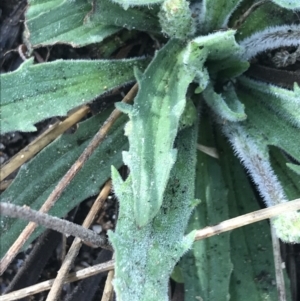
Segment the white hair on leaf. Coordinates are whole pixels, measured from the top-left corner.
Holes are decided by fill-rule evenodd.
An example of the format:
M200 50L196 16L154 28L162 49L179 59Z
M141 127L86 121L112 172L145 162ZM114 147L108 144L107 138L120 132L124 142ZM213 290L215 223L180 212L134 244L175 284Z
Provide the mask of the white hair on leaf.
M286 46L296 46L300 45L300 25L283 25L281 26L269 27L263 30L264 31L257 32L249 37L241 41L240 45L246 49L242 55L242 59L246 59L249 60L254 57L259 53L267 50L274 49Z
M266 204L269 207L281 203L286 202L287 200L283 189L273 170L269 161L269 156L267 150L259 146L261 145L260 141L255 141L248 135L241 124L228 122L222 125L223 132L229 140L237 156L238 156L245 167L250 174Z

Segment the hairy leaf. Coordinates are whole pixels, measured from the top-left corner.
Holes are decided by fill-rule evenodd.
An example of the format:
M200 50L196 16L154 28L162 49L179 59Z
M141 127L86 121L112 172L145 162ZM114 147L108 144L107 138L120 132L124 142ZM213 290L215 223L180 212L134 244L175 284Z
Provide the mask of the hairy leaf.
M208 85L208 87L204 90L202 94L204 99L209 107L225 121L233 121L231 122L241 121L245 120L247 117L244 111L244 105L240 102L235 93L233 87L228 87L228 90L223 93L223 95L215 93L213 89L212 85Z
M269 147L270 160L272 167L276 173L279 179L283 186L285 193L290 200L294 199L299 198L300 194L300 176L294 172L297 170L287 168L291 165L297 167L297 165L289 163L290 159L285 155L283 151L275 147Z
M278 177L283 186L284 191L288 198L289 199L294 199L299 198L300 194L300 177L297 173L297 166L299 171L299 166L286 162L290 161L284 153L274 147L270 147L270 158L272 166ZM289 212L285 214L274 218L273 217L272 221L278 234L283 241L291 241L291 238L298 237L299 242L300 222L300 212ZM295 168L288 169L287 165L293 166Z
M194 186L196 155L196 149L197 125L181 130L175 142L178 151L177 160L171 172L162 206L154 219L143 227L138 227L133 213L134 209L133 194L131 183L131 174L125 183L114 168L112 174L115 192L120 201L119 217L115 233L110 232L109 237L115 250L116 260L114 286L118 299L136 301L168 301L168 282L174 266L179 259L192 245L195 233L193 232L186 236L184 234L188 219L193 208Z
M148 223L156 214L161 206L164 190L172 167L176 158L176 151L173 147L173 142L177 132L179 120L185 105L185 96L189 83L194 79L203 90L208 82L207 70L203 67L205 59L226 62L239 54L241 49L234 39L234 31L230 30L194 39L185 47L177 40L172 40L160 50L143 75L137 74L140 89L133 106L120 103L117 107L122 111L129 114L130 122L126 129L130 144L129 152L123 154L124 162L131 169L135 208L134 212L138 225L142 226ZM232 96L229 102L231 106L239 111L242 107Z
M125 164L130 168L132 181L132 188L135 207L134 213L138 226L145 226L157 213L161 206L164 192L169 177L170 171L176 159L176 149L173 148L173 143L176 136L180 118L183 112L186 102L185 96L188 86L195 76L196 70L194 67L194 61L202 59L203 51L205 56L207 52L196 49L196 45L191 44L190 48L183 49L182 45L176 40L172 40L159 51L143 75L137 74L138 83L140 88L133 106L120 103L117 107L122 111L129 114L130 122L127 128L127 134L129 138L130 145L129 152L124 152L123 157Z
M25 37L31 48L43 45L51 45L57 43L63 43L70 44L74 47L80 47L88 44L100 42L105 38L115 33L123 28L132 29L136 28L140 30L151 31L159 31L158 19L148 10L144 10L131 9L124 11L119 5L115 4L108 0L96 0L94 4L90 1L84 0L53 0L45 2L42 0L29 0L29 8L26 14L26 26Z
M248 62L240 58L243 52L243 48L235 42L235 30L228 30L226 31L218 32L210 34L205 36L201 36L197 37L191 41L191 44L196 44L200 49L207 51L207 60L205 65L208 70L211 77L215 80L217 77L224 76L224 78L220 78L223 82L227 80L232 77L236 77L248 69ZM201 74L202 76L198 81L203 89L207 86L208 80L208 75L203 78L206 74L202 70ZM200 70L204 68L199 66L199 62L197 68ZM201 81L205 81L205 86Z
M283 25L281 26L269 27L261 31L257 32L250 36L240 42L240 45L245 48L245 52L243 53L242 58L249 60L255 56L259 53L264 51L282 47L287 46L296 46L300 45L300 25Z
M84 150L93 136L108 116L108 111L79 124L79 129L73 134L65 134L53 142L28 163L23 165L14 181L1 196L1 202L10 202L21 206L26 205L36 210L40 208L58 182ZM115 165L118 169L122 164L121 151L127 148L128 144L123 134L123 127L125 120L124 115L116 124L111 131L110 134L95 151L82 169L75 177L63 193L50 212L51 215L62 217L66 215L69 211L85 199L97 193L99 189L110 176L110 165ZM0 257L2 257L21 232L26 224L26 222L1 216ZM40 227L31 237L28 243L30 243L42 230Z
M115 87L134 80L133 67L143 68L147 65L148 61L144 59L114 60L90 60L66 61L60 60L48 63L38 64L33 64L33 60L31 59L22 64L20 68L13 72L1 75L1 129L2 133L13 131L32 131L37 130L33 124L46 118L58 115L62 116L67 114L70 109L88 102Z
M235 151L251 175L267 205L269 206L288 201L283 188L272 168L270 163L268 151L268 146L273 145L285 150L290 155L299 161L300 159L300 151L298 142L300 139L300 133L299 128L294 127L283 119L277 117L275 113L270 111L265 107L263 102L259 102L254 95L244 89L239 89L238 93L239 97L244 103L246 107L247 120L239 124L230 122L224 123L219 120L224 133L229 139ZM281 216L276 219L277 223L274 222L277 234L282 240L289 242L296 242L300 241L300 215L292 213Z
M256 99L258 99L270 108L277 114L284 118L292 124L300 128L300 90L299 86L295 83L293 91L285 89L269 84L253 80L248 78L244 76L239 78L239 82L250 90L251 88L251 93L256 96Z
M240 124L245 129L250 137L253 137L260 144L260 148L266 150L268 145L274 145L284 150L299 162L300 160L300 150L298 142L300 138L300 131L297 125L286 122L287 118L279 118L276 112L270 110L266 104L266 102L259 99L257 97L251 90L247 90L243 87L237 89L237 94L240 100L244 103L246 110L245 110L248 117L246 121Z
M243 300L247 296L251 296L251 301L263 301L261 300L272 301L277 299L277 292L276 288L273 284L275 281L275 274L273 258L273 251L270 232L270 227L267 221L261 222L249 225L236 229L231 232L230 248L231 252L231 260L233 264L233 270L230 282L230 300L235 301ZM252 188L242 167L232 153L224 138L217 135L217 148L220 153L220 163L225 183L228 190L228 195L229 217L231 218L260 209ZM288 288L287 278L286 283L287 300L292 300Z
M241 7L236 10L230 23L231 27L236 21L242 21L242 25L239 25L238 31L236 37L237 41L241 41L255 33L261 31L265 30L266 28L278 26L286 24L292 24L298 21L297 15L291 11L286 10L271 2L267 1L252 11L250 15L244 16L243 15L252 5L254 1L244 1L241 6Z
M216 1L205 0L194 3L192 6L193 15L197 18L196 22L197 22L198 31L202 34L206 34L211 32L214 30L218 30L226 27L229 19L233 12L237 7L242 0L222 0Z
M230 276L232 271L232 265L230 257L230 234L226 233L221 235L208 238L194 243L192 250L187 253L182 259L180 263L183 273L185 292L185 300L203 300L207 301L218 300L227 300L229 289ZM220 167L216 159L210 157L202 152L198 152L197 159L195 186L195 197L201 199L200 203L196 208L191 217L187 231L203 228L207 226L216 224L224 220L228 219L228 210L227 197L228 193L222 175ZM209 122L207 118L201 121L200 130L200 143L207 145L212 145L212 136Z
M265 221L233 230L230 234L223 234L200 241L195 243L193 249L184 256L180 262L180 266L183 272L185 289L185 301L200 299L207 301L220 300L228 300L237 301L243 300L245 296L251 295L251 300L256 301L266 300L271 301L277 298L277 291L274 285L275 277L269 223ZM191 218L189 228L199 228L215 224L228 218L232 218L242 214L248 213L259 209L255 195L243 169L230 150L224 138L216 134L216 146L220 156L220 161L203 154L198 154L198 171L197 175L201 173L203 177L197 178L196 187L204 185L199 191L204 197ZM203 129L200 135L202 143L215 146L214 133L206 120L200 125ZM287 300L291 300L290 294L287 290ZM227 238L227 247L223 244ZM212 208L206 212L206 208ZM226 267L231 262L233 263Z
M222 63L222 61L227 61L225 60L230 59L233 57L237 57L243 50L237 43L235 40L235 30L229 30L225 31L221 31L210 34L203 36L196 37L191 43L195 43L201 49L207 49L207 57L208 61L216 61Z

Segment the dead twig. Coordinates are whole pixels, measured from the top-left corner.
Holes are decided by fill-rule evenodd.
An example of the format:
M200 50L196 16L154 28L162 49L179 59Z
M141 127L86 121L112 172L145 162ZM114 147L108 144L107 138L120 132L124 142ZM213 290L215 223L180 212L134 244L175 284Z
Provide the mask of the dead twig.
M284 213L286 212L300 210L300 199L295 199L295 200L284 203L263 209L259 210L243 215L224 221L214 226L209 226L197 231L195 238L195 241L207 238L228 231L253 223L266 219L268 219Z
M85 106L80 108L68 117L61 123L58 122L46 131L18 153L8 161L5 165L1 167L0 173L0 177L1 181L3 180L23 164L33 157L37 153L54 140L60 135L79 121L90 111L89 106Z
M295 200L284 203L277 205L264 209L259 210L231 219L225 221L215 226L205 228L197 231L195 238L195 241L203 239L240 227L259 221L273 217L282 214L286 212L300 210L300 199L295 199ZM53 284L54 279L52 279L11 293L1 296L0 297L0 301L11 301L16 300L50 289ZM65 278L64 283L72 282L83 279L114 268L114 260L109 261L109 262L84 269L72 274Z
M0 182L0 191L3 191L8 188L10 184L11 184L13 180L8 180Z
M273 249L273 253L275 270L275 274L276 282L278 297L278 301L286 301L286 294L284 278L283 272L282 261L280 250L280 243L273 225L272 224L270 225L271 231L272 243Z
M22 289L0 296L0 301L10 301L17 300L36 294L50 289L53 284L55 279L51 279L29 287ZM110 261L89 267L76 272L71 274L64 280L64 284L70 283L90 277L100 273L108 271L114 269L114 260L110 260Z
M69 250L59 271L58 271L56 279L54 280L53 285L47 297L46 301L54 301L59 299L59 296L64 284L65 280L70 269L80 249L82 242L80 238L75 238ZM111 189L111 181L108 181L103 188L97 198L89 212L83 223L83 227L88 228L92 223L99 211L103 205L109 194Z
M37 224L56 231L66 235L70 235L78 237L82 240L95 246L100 247L106 246L106 240L93 231L68 221L43 213L33 210L28 207L23 207L8 203L2 202L0 204L0 211L1 215L11 216L10 217L23 219L28 221L32 221Z
M114 270L110 270L107 276L107 277L104 289L102 296L101 301L110 301L113 295L114 290L113 289L112 281L114 276ZM114 255L113 258L114 260Z

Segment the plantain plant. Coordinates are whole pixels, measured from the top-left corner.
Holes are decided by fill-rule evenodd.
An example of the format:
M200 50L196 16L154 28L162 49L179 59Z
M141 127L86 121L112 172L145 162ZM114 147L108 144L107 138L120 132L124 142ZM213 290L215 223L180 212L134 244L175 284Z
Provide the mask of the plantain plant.
M119 213L115 231L108 234L115 252L115 278L113 282L118 301L137 301L168 300L168 280L179 260L187 252L174 271L182 271L180 278L173 272L173 278L185 282L185 300L241 300L251 291L254 300L275 300L276 292L272 282L274 275L268 226L263 223L194 244L195 230L237 215L257 209L257 197L245 173L249 174L266 206L271 206L300 197L300 93L296 75L289 83L271 76L288 65L293 75L293 67L299 66L300 25L296 15L300 5L298 0L255 1L251 0L191 0L127 0L88 0L29 0L25 23L24 41L30 52L42 46L64 43L77 47L99 42L107 57L119 47L112 37L124 34L122 29L144 31L162 47L153 56L118 60L58 60L54 62L35 64L28 58L17 71L1 75L1 133L13 131L35 131L35 123L51 116L64 115L70 110L122 85L137 81L139 89L133 105L117 102L116 108L126 114L115 125L109 136L74 179L51 210L51 214L61 217L86 198L98 192L96 188L112 176L113 190L119 201ZM23 165L13 183L2 195L2 202L8 201L38 209L70 165L75 160L107 116L106 111L80 124L79 130L70 137L65 135L56 140L27 164ZM271 221L279 238L288 243L300 243L300 217L298 212L278 216ZM24 227L24 222L1 216L1 257L5 253ZM214 158L196 150L199 144L213 147L218 153ZM131 170L126 180L116 170L124 163ZM263 54L275 65L266 67L258 64ZM254 281L263 270L269 275L259 282ZM246 257L254 263L251 267L244 262ZM38 228L30 241L43 230Z

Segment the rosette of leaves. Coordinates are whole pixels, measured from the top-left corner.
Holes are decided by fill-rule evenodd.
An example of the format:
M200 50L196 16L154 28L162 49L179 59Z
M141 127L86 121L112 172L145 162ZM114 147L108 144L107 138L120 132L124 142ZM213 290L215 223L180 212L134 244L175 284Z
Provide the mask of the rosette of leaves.
M194 232L184 235L191 214L196 205L195 194L206 202L204 212L192 216L190 225L206 226L206 221L216 222L219 218L226 218L227 204L220 212L210 203L213 195L221 202L226 202L228 195L235 198L236 204L230 203L231 212L237 213L242 194L234 195L240 185L252 191L243 170L239 167L231 173L224 160L229 152L235 153L249 174L266 205L271 206L300 196L299 166L300 158L300 90L296 78L286 87L279 81L261 80L261 75L251 71L255 56L267 51L288 51L285 57L294 55L295 59L285 59L297 63L297 48L300 43L300 26L292 10L300 9L299 1L275 0L258 5L252 0L185 1L181 0L152 1L148 0L106 1L50 1L42 5L42 1L32 0L27 13L25 38L29 48L60 42L78 46L100 41L124 28L145 31L161 40L167 36L170 40L154 55L150 63L144 59L134 59L121 61L89 62L88 66L94 71L76 75L81 66L67 73L71 67L60 68L60 62L31 66L28 61L14 73L3 75L4 114L2 118L6 120L17 107L18 103L39 102L42 94L49 95L44 104L56 95L63 102L67 100L68 91L80 90L79 98L61 111L48 109L45 116L45 104L40 107L40 119L66 111L103 93L104 89L98 89L97 72L103 71L101 79L106 90L133 80L133 73L139 85L139 91L132 105L121 103L116 104L117 108L128 115L129 119L124 129L129 142L129 150L122 153L123 161L131 170L128 178L123 180L113 166L112 171L114 190L120 204L119 215L115 232L109 233L116 257L114 286L119 301L135 300L139 301L168 300L168 279L178 259L193 246ZM228 236L219 247L227 252L216 252L221 260L226 259L226 264L221 265L223 278L208 279L208 274L200 274L202 264L214 268L209 258L198 256L207 250L204 245L192 260L193 267L197 269L194 276L201 284L200 292L195 291L196 296L209 300L229 300L238 300L243 293L243 289L237 289L233 280L241 276L238 259L230 257L230 240ZM196 145L199 126L201 133L205 133L204 127L212 127L211 133L218 132L216 147L226 153L220 152L221 164L217 166L215 161L200 156L196 165ZM300 242L300 215L296 212L274 218L272 222L279 238L287 242ZM43 70L46 74L51 69L52 78L64 77L63 92L57 93L57 83L39 81L35 90L29 88ZM26 125L22 123L22 110L17 125L10 125L9 130L32 130L37 118L31 119L27 116ZM17 94L12 92L11 84L17 77L24 81ZM219 287L217 283L222 284L220 297L209 293L212 286ZM266 300L263 290L258 288L256 292L256 300ZM232 151L226 144L226 140L218 138L221 132L232 145ZM243 197L250 202L256 200L252 192ZM201 107L204 122L197 115L195 107ZM16 182L6 193L14 188L17 194L18 187ZM263 269L273 270L271 262ZM217 188L210 184L215 181L220 181ZM87 91L82 83L89 83L90 87ZM261 241L269 245L270 241L260 237ZM255 257L253 249L248 255ZM270 147L276 149L271 155ZM219 189L220 193L209 193ZM183 266L184 276L188 274ZM5 106L9 106L10 110L5 111ZM119 64L123 71L118 72Z

